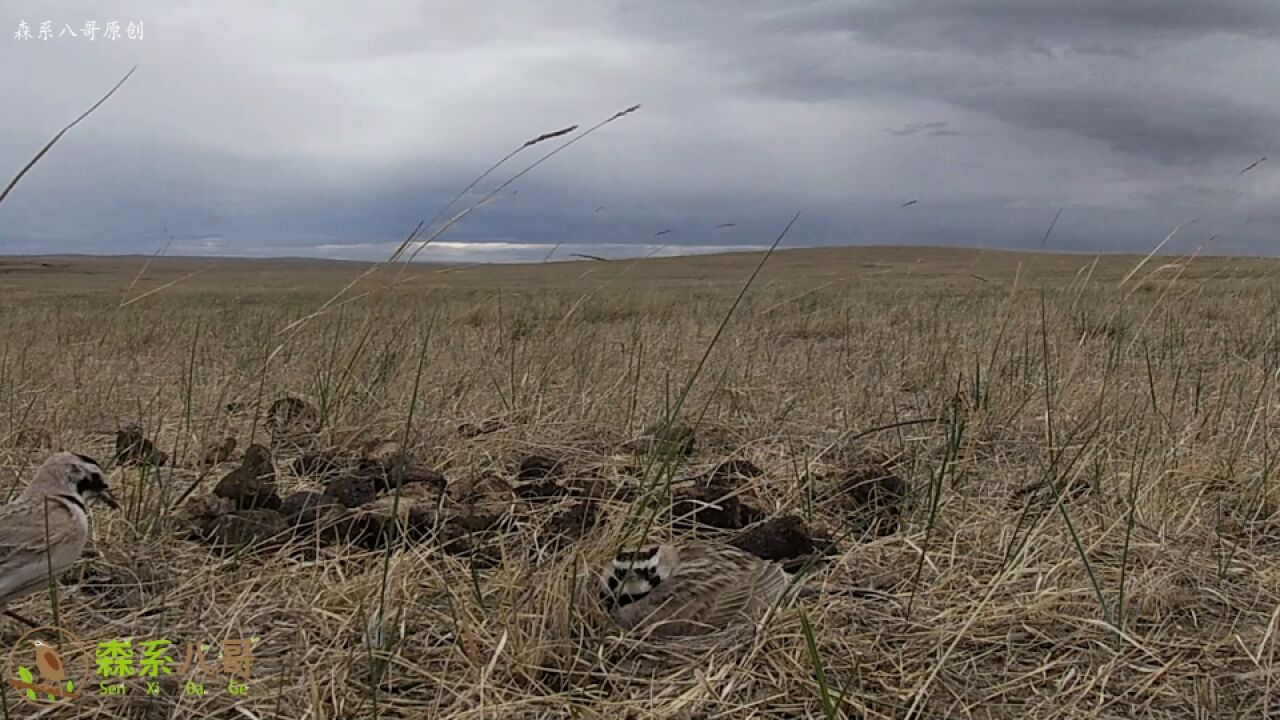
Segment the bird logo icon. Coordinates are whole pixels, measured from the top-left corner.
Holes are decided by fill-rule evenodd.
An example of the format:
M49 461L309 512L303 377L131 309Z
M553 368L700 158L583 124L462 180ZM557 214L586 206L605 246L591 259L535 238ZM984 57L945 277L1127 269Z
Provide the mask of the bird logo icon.
M67 678L67 674L60 657L54 649L42 640L38 639L34 641L36 668L40 671L41 679L50 683L63 683Z
M72 701L80 695L77 685L80 680L89 676L89 655L83 652L85 645L79 638L60 628L46 626L33 629L21 637L9 653L3 683L16 690L21 698L32 704L46 706ZM34 668L29 664L34 658Z

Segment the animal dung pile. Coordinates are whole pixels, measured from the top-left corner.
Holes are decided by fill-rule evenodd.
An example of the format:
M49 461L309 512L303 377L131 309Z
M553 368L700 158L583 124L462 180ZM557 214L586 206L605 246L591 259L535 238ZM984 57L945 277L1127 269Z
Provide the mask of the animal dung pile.
M192 496L181 515L190 537L220 552L271 551L287 545L307 554L327 545L375 550L390 542L433 542L445 553L470 559L477 566L495 566L501 557L526 552L507 542L519 534L522 546L535 556L559 552L601 524L611 503L619 502L627 486L590 471L571 473L567 459L543 454L525 454L497 467L447 478L442 473L415 461L397 442L369 442L352 451L338 448L307 450L281 466L286 474L279 475L270 449L258 443L247 447L239 466L224 475L209 494ZM674 483L670 509L674 528L722 540L757 557L777 561L793 572L831 553L833 541L812 531L798 515L769 517L756 493L765 473L750 460L732 456ZM857 516L895 517L902 493L901 481L880 471L869 476L850 471L839 476L840 504ZM589 487L613 485L613 494L584 490L584 480Z
M380 491L376 485L374 478L366 474L345 474L328 482L324 486L324 494L336 500L345 508L357 508L373 501L378 495Z
M269 451L261 445L255 444L247 448L241 465L229 473L220 480L213 491L216 496L232 500L237 510L249 510L262 509L277 510L280 506L280 498L276 491L275 470Z
M309 530L314 530L329 524L325 518L342 514L345 506L338 500L326 493L308 490L300 490L289 495L282 500L279 511L286 519L291 527Z
M542 502L565 496L581 494L579 489L565 486L561 482L565 465L564 461L540 455L531 455L523 458L516 473L516 478L519 483L513 489L516 495L523 500L533 503Z
M129 423L118 430L116 435L114 457L115 463L119 465L164 465L168 459L167 453L156 449L153 442L147 438L141 425L137 423Z
M322 423L321 413L315 405L299 397L285 396L273 401L266 414L265 425L271 437L271 445L275 447L283 445L293 447L306 445L320 428Z
M878 464L868 464L840 472L835 482L835 506L844 511L857 528L876 536L885 536L897 532L900 512L907 495L907 484L893 472Z
M306 479L324 477L320 489L301 489L280 498L278 478L270 450L258 444L248 446L241 464L220 479L211 493L190 497L179 516L192 539L206 543L218 551L270 550L289 540L308 538L321 544L349 544L374 549L401 532L412 541L422 541L443 527L442 536L449 541L497 523L493 517L478 518L469 512L464 518L446 517L441 523L437 511L447 483L441 473L414 463L403 452L388 452L379 456L354 459L335 453L307 453L294 460L292 468Z
M591 528L596 526L600 519L600 514L595 500L589 498L578 501L566 508L555 513L551 518L548 524L548 532L555 541L580 539Z
M691 485L678 491L673 498L672 511L674 522L677 527L698 529L699 526L724 530L740 530L765 518L765 513L744 497L748 487L748 481L763 474L758 467L748 461L740 459L731 459L720 463L709 471L686 479L682 484L687 483Z
M210 493L194 496L187 501L179 515L180 520L188 530L188 536L192 539L202 541L223 552L234 552L250 547L261 549L279 541L285 528L283 517L275 509L238 509L235 500Z
M437 493L444 490L446 482L441 474L433 470L412 465L403 455L396 455L384 462L363 459L353 467L347 468L335 477L325 483L325 493L336 499L348 509L365 505L381 494L394 490L397 486L404 488L415 485L424 485L433 488Z
M813 535L799 516L788 515L771 519L747 529L730 540L729 544L763 559L781 562L787 571L796 572L805 565L833 552L835 547L830 538Z
M249 547L260 547L269 546L280 541L286 528L284 519L277 511L268 509L248 509L222 515L213 520L209 533L209 538L214 546L226 550L231 550Z
M229 461L233 456L237 446L237 439L233 436L227 436L222 439L209 442L205 447L202 457L202 464L206 467L211 467Z
M286 396L275 400L270 407L266 419L267 428L273 432L310 431L316 428L321 418L318 409L309 402L298 397Z

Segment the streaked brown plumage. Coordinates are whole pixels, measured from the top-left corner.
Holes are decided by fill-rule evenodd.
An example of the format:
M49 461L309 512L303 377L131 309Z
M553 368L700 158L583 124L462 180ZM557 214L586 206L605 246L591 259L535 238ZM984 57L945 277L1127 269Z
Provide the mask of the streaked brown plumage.
M755 624L777 603L791 581L791 577L777 562L767 561L728 545L705 542L683 542L679 544L654 545L620 554L611 560L600 580L601 594L616 622L623 628L640 629L655 638L705 634L738 626L747 627Z

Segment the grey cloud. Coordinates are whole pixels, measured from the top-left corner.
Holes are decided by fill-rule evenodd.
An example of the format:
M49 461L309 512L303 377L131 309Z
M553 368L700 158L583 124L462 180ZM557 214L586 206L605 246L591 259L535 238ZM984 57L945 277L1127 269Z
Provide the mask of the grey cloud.
M1028 128L1065 130L1082 137L1103 142L1117 152L1131 156L1150 159L1162 164L1201 163L1217 159L1255 156L1280 141L1280 127L1276 123L1276 109L1235 102L1191 97L1149 96L1126 90L1074 90L1048 87L1039 90L1027 88L1019 92L1004 89L968 94L954 93L949 96L953 102L976 111L988 113L1006 122Z
M1235 2L1219 8L1213 3L1158 4L1125 2L1076 3L992 2L811 4L796 12L769 18L764 24L784 32L773 37L773 58L741 58L757 64L751 87L770 96L809 103L940 101L1026 129L1064 131L1084 139L1101 142L1120 155L1166 165L1195 165L1255 158L1280 142L1280 98L1266 91L1266 66L1277 61L1274 44L1257 40L1280 35L1280 4ZM809 47L818 38L849 37L826 44L834 51L829 62L811 61ZM912 122L886 131L897 137L923 131L922 123ZM1023 58L1012 63L990 55L998 51ZM1076 42L1091 37L1109 38L1105 41ZM1081 53L1083 58L1060 57L1064 53ZM1065 44L1047 50L1049 40Z
M1105 43L1093 42L1081 44L1072 44L1067 46L1068 51L1081 56L1096 55L1129 60L1137 59L1138 53L1133 49Z
M1271 39L1280 36L1280 6L1268 0L1225 0L1221 2L1167 2L1163 0L1083 0L1075 2L1052 0L875 0L871 2L811 1L795 12L777 15L765 21L766 26L790 32L822 33L843 32L867 42L913 48L961 47L976 53L1043 50L1047 44L1060 44L1079 52L1129 55L1135 45L1148 41L1220 33Z
M886 132L891 135L896 136L908 136L917 134L923 131L928 131L928 135L934 136L943 135L954 135L960 133L953 131L945 130L949 123L946 121L933 121L929 122L909 122L898 128L887 128Z
M894 136L906 136L913 135L921 131L921 127L920 123L907 123L907 124L898 129L890 128L886 128L885 132Z
M0 209L0 253L49 249L151 253L168 243L173 253L377 256L437 209L487 165L530 136L577 122L585 127L637 101L645 107L548 161L446 234L439 258L533 258L554 244L591 254L625 253L613 246L696 248L754 247L768 240L794 211L804 211L791 244L889 243L1036 247L1057 207L1067 207L1049 245L1062 249L1147 249L1190 214L1223 231L1220 247L1269 249L1273 199L1280 168L1270 161L1239 177L1239 171L1280 143L1280 102L1267 83L1276 66L1280 3L993 0L818 0L784 4L754 0L638 4L609 0L557 0L545 5L449 6L400 1L302 6L234 0L217 4L113 3L111 15L147 21L147 40L138 43L21 45L10 38L16 21L107 19L94 2L17 0L0 9L0 65L24 68L8 79L0 144L0 178L26 161L43 142L135 62L142 67L121 93L51 152ZM524 152L476 190L486 192L553 145Z

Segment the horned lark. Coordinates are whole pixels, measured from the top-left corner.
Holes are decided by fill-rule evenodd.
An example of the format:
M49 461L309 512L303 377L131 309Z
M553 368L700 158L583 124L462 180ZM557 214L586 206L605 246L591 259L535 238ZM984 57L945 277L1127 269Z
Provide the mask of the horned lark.
M27 488L18 499L0 508L0 609L48 584L50 572L56 577L70 568L80 556L89 534L86 501L99 499L112 508L119 508L104 479L101 467L93 458L68 452L61 452L51 456L39 467ZM29 622L13 613L5 610L12 617Z
M679 544L652 545L620 553L610 560L600 578L600 594L614 620L625 629L642 628L653 637L700 635L740 626L754 626L779 600L793 578L778 563L762 559L729 545L704 542L686 542Z

